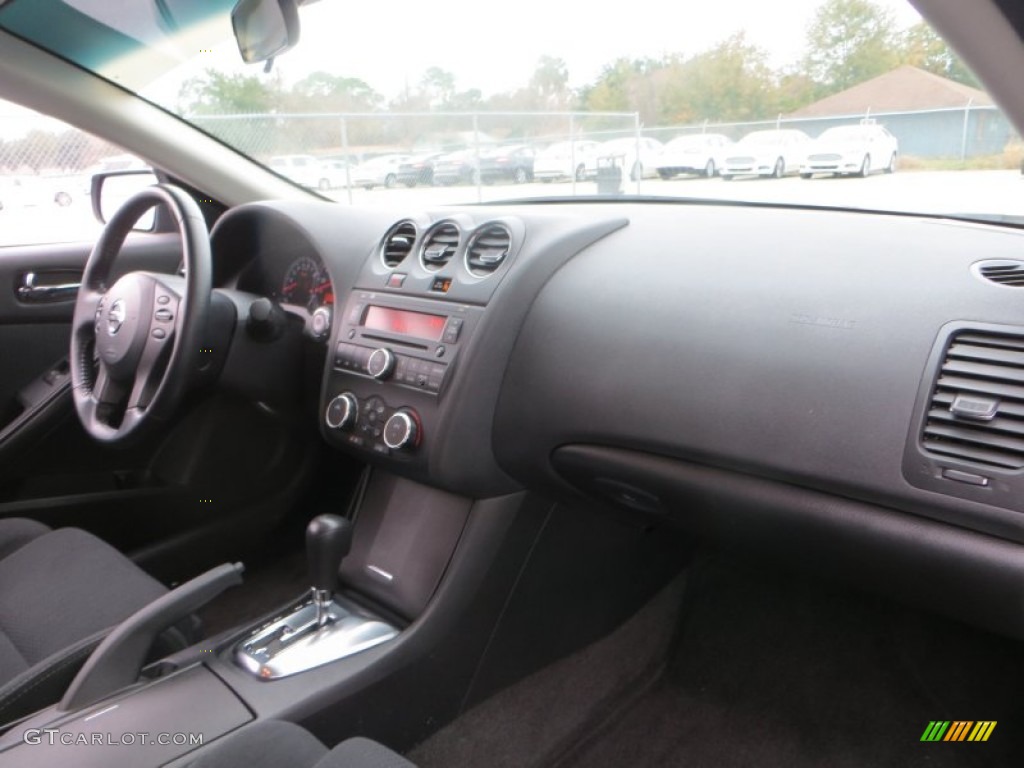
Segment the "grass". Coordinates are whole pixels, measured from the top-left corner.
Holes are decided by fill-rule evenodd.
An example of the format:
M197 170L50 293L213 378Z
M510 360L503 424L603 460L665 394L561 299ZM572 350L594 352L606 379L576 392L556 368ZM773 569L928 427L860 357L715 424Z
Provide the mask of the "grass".
M921 157L906 155L902 156L899 161L899 169L905 171L939 171L962 170L1019 170L1024 159L1024 144L1013 144L1006 147L1002 153L968 157L963 159L956 157Z

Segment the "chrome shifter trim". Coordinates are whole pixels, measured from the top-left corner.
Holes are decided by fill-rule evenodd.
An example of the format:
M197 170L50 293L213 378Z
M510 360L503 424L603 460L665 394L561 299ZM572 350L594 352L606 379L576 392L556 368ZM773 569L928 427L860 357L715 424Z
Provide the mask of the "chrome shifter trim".
M321 590L314 587L312 590L312 596L313 602L316 608L316 626L320 628L324 627L327 623L329 619L329 612L332 601L332 592L329 590Z
M235 647L234 655L236 664L262 679L272 680L303 672L371 648L396 636L398 629L339 595L325 605L320 604L318 594L289 613L262 627Z

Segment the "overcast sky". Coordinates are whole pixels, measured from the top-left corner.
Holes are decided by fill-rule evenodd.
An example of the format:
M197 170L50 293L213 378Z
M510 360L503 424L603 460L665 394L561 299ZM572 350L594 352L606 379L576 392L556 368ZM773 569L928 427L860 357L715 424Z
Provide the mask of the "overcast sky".
M774 66L793 64L802 54L809 19L824 0L632 0L604 3L569 0L515 0L504 5L480 0L404 3L324 0L302 10L303 43L279 61L283 71L317 69L325 64L313 52L332 51L330 66L339 72L360 77L390 98L400 92L407 79L414 86L425 69L435 65L455 73L459 90L478 88L486 94L512 89L528 80L538 59L544 54L560 57L568 63L571 86L593 83L604 65L621 56L635 58L679 52L688 55L700 52L742 29L750 41L770 52ZM892 9L901 28L921 19L906 0L875 0L878 5Z
M505 4L475 0L435 0L431 2L366 2L362 0L322 0L301 9L302 39L298 47L281 57L275 65L289 83L319 69L364 80L388 99L398 95L406 85L415 87L428 67L436 66L454 73L458 90L477 88L487 95L519 87L528 80L542 54L561 57L567 64L572 87L593 83L605 65L619 57L655 57L669 53L695 54L744 29L749 41L767 50L775 67L793 65L803 52L808 22L824 0L676 0L631 0L603 6L591 0L515 0ZM181 82L209 67L231 72L261 73L261 65L242 65L226 19L217 28L226 40L150 86L150 97L173 107ZM24 131L24 111L0 102L0 136ZM899 27L909 26L921 18L906 0L874 0L894 12ZM130 62L122 67L127 74L134 71ZM69 0L79 5L88 0Z

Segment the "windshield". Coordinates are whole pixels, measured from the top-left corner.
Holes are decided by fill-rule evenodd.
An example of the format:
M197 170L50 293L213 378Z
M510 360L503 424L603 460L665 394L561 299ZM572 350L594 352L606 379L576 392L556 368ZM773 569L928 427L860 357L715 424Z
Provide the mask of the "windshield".
M689 5L637 0L627 10L601 10L590 4L522 0L495 25L478 1L440 0L427 6L321 0L300 5L301 42L268 64L243 62L229 16L235 0L13 0L0 6L0 25L139 94L314 195L356 205L439 204L529 198L623 196L718 199L961 214L1024 214L1018 187L1023 149L1016 131L959 58L904 0L794 0L784 5L744 0ZM833 153L820 149L825 141L843 145ZM825 184L822 178L849 178L851 183Z

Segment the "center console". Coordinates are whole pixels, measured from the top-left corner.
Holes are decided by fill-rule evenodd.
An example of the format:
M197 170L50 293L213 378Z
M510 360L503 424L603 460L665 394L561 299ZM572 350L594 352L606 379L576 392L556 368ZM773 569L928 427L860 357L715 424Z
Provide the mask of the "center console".
M435 221L426 218L400 220L389 229L365 263L351 292L341 299L334 325L321 398L322 433L330 444L356 454L359 458L394 468L411 465L425 472L440 432L454 420L449 408L448 423L442 423L440 415L457 376L473 367L467 362L494 294L511 267L526 235L521 221L509 217L479 222L461 214Z
M324 395L323 419L328 441L366 455L410 460L417 452L427 450L432 428L436 425L437 405L483 314L483 307L424 298L402 296L359 289L353 291L342 311Z

